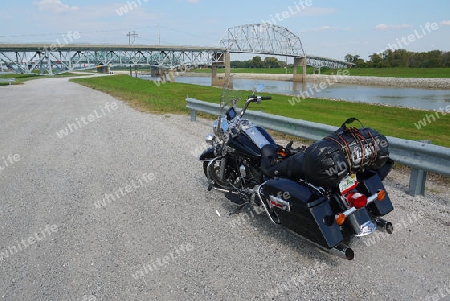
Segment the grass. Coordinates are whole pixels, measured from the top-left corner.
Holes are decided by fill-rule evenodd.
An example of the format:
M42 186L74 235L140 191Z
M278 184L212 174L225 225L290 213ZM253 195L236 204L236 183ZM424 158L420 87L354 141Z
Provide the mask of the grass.
M350 68L349 71L351 76L367 76L388 77L411 78L450 78L450 68ZM250 73L273 74L286 74L286 69L282 68L232 68L230 73ZM320 74L329 75L337 74L338 69L322 69ZM211 73L211 68L205 69L198 69L190 71L196 73ZM313 74L314 67L307 67L307 74ZM288 67L287 73L292 75L293 69ZM218 69L218 73L224 73L224 69ZM300 68L298 72L301 72Z
M54 75L48 76L50 75L41 75L34 73L30 73L32 74L0 74L0 78L14 78L17 80L14 82L12 82L12 85L18 85L22 84L26 81L36 79L42 78L43 76L48 77L53 77L51 78L58 77L68 77L81 76L80 74L68 73L66 73ZM0 87L2 85L9 85L9 83L0 83Z
M250 109L283 116L336 126L340 126L344 120L350 117L358 117L364 125L376 129L385 135L414 140L432 140L433 144L450 147L448 136L450 129L450 114L445 115L441 114L437 120L428 124L420 129L416 128L415 123L425 118L427 114L437 114L432 112L393 107L389 107L362 103L354 103L311 98L302 100L293 106L288 102L293 96L279 95L272 95L273 100L264 102L260 105L253 105ZM125 74L105 77L71 79L71 81L105 92L128 103L132 107L142 111L164 114L166 113L187 114L185 98L190 97L219 104L221 89L182 83L168 83L162 84L158 87L154 82L130 77ZM244 90L241 94L241 101L250 93Z

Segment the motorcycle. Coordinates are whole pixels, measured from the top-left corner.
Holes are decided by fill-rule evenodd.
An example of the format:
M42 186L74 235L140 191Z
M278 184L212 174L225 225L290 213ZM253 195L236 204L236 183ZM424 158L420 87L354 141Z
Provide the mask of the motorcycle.
M248 204L260 206L274 224L280 224L312 242L323 249L341 257L350 260L354 258L354 252L350 246L358 239L380 230L392 234L393 230L392 223L382 218L394 209L382 182L393 167L394 161L388 157L387 140L374 130L366 129L347 128L346 124L354 122L356 118L349 118L339 130L306 148L292 148L292 141L284 147L277 144L266 130L244 118L248 106L254 103L258 104L272 97L256 95L264 90L262 85L258 85L247 98L242 109L238 113L237 104L239 98L231 95L233 90L229 89L231 77L225 83L222 92L220 114L213 124L213 134L208 134L205 140L211 146L198 157L203 163L204 173L208 180L208 191L216 190L237 195L243 201L233 213L238 213L241 208ZM338 151L330 151L331 147L338 144ZM342 161L337 160L338 154L342 154Z

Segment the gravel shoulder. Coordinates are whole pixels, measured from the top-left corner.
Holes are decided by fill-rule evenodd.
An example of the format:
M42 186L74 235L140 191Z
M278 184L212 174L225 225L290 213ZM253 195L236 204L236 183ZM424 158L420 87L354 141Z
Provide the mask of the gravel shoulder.
M409 175L403 170L394 171L385 182L395 208L386 218L394 223L394 234L373 236L373 240L361 239L353 247L356 255L354 261L346 261L321 251L307 241L283 228L272 225L266 216L250 209L230 218L225 215L235 207L220 192L207 192L201 164L196 158L204 147L203 138L210 130L211 121L199 118L197 122L191 123L188 116L152 115L136 111L109 95L69 82L67 78L31 80L20 86L0 87L0 160L0 218L1 222L0 247L3 256L0 260L0 300L450 300L450 215L448 186L444 183L429 184L426 196L412 197L406 194ZM21 156L15 163L4 164L10 154ZM26 242L37 235L40 239L31 244ZM58 136L66 127L68 135ZM47 225L56 227L57 231L48 230Z

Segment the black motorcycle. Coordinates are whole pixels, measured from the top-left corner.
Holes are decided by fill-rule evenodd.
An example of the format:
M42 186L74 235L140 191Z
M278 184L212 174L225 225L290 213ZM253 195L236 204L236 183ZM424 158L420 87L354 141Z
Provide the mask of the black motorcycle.
M357 118L349 118L339 130L305 148L292 148L292 141L285 147L279 146L265 129L243 118L249 105L271 99L271 97L262 97L255 94L262 91L263 86L258 86L247 99L243 108L239 113L236 107L238 99L230 95L228 79L223 88L220 114L213 124L214 134L207 135L206 140L211 146L199 156L209 183L208 190L214 189L238 195L244 202L237 208L236 213L246 204L261 206L273 223L283 225L328 251L349 260L353 259L354 253L350 246L355 239L371 234L377 229L391 234L393 230L392 224L381 217L394 209L382 182L392 168L394 162L389 157L387 139L373 129L346 127Z

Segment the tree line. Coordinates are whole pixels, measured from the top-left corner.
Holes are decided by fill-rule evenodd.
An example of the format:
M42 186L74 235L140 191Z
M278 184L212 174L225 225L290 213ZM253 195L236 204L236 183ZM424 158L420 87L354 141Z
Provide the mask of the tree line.
M404 49L393 50L389 49L381 53L374 53L368 57L370 58L367 62L358 55L347 54L345 57L345 61L356 64L356 67L363 68L387 68L391 67L427 68L450 67L450 52L445 52L438 50L434 50L427 52L410 52Z
M286 66L286 62L280 61L275 57L265 57L264 61L260 56L259 56L254 56L251 60L245 61L231 61L230 63L230 67L233 68L283 68Z

